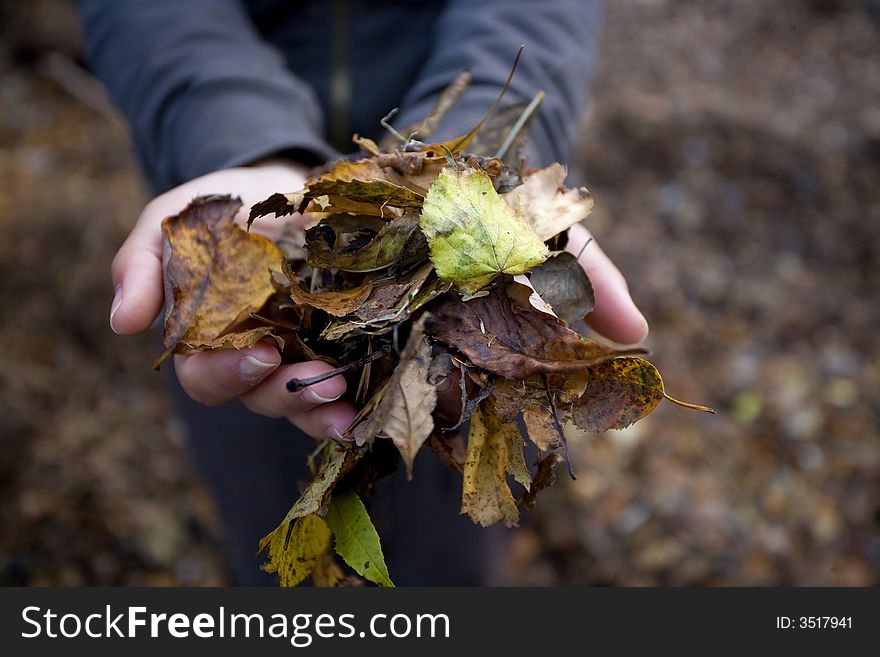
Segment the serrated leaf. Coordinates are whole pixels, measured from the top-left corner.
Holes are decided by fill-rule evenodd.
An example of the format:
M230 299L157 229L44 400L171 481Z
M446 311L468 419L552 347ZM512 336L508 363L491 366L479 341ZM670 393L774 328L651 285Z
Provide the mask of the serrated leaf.
M365 507L356 492L351 488L335 492L324 520L335 536L335 550L358 574L380 586L393 587L385 562L379 538Z
M309 576L319 561L329 548L331 533L323 519L316 515L311 514L296 519L291 528L286 522L260 541L259 550L268 549L268 562L262 566L263 571L279 574L281 587L294 587Z
M498 196L488 175L480 169L466 168L462 170L447 167L442 170L426 196L419 223L428 241L431 260L440 279L451 282L464 294L473 294L489 284L500 274L522 274L543 262L548 254L548 249L527 223Z

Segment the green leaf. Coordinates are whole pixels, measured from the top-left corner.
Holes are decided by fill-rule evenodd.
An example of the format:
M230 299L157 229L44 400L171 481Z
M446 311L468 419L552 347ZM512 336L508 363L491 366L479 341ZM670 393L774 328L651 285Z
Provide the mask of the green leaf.
M528 223L510 206L499 197L488 175L480 169L444 168L429 190L421 213L420 226L428 240L431 260L440 279L452 282L462 293L473 294L489 284L499 274L522 274L545 261L549 250Z
M381 586L388 587L394 586L390 578L381 548L379 537L362 502L355 491L349 488L343 491L337 491L333 496L325 520L335 536L335 550L358 574Z
M323 519L316 515L312 514L295 520L291 528L286 522L260 541L259 550L268 549L268 562L262 566L263 571L279 574L281 587L294 587L311 574L322 555L329 549L331 533Z

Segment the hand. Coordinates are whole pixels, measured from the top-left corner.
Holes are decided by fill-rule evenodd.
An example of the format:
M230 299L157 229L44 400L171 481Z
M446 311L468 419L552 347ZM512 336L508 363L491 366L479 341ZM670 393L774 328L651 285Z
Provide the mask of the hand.
M600 334L612 341L626 345L635 345L644 341L648 334L648 323L631 298L626 280L620 271L594 241L587 243L592 239L588 231L580 223L570 228L569 239L566 250L579 257L579 262L588 275L594 289L595 297L595 308L587 317L587 323Z
M343 432L356 414L351 402L336 400L345 392L346 382L340 375L293 394L286 391L285 384L290 378L307 378L321 374L332 368L326 363L313 361L280 366L281 356L273 345L260 343L251 349L239 351L202 352L174 356L174 366L181 385L190 398L207 405L218 405L239 397L250 410L271 417L285 417L309 435L323 438L334 431ZM146 206L131 233L114 258L111 270L116 291L110 314L110 327L120 335L132 335L145 331L160 313L163 302L161 221L167 216L177 214L196 196L215 193L241 196L244 205L236 220L243 223L252 204L280 191L301 189L306 179L307 168L290 162L268 161L252 166L218 171L190 181L154 199ZM252 229L271 238L281 234L285 219L258 221ZM305 220L299 216L288 218L288 223L301 226Z
M280 366L280 354L272 345L261 343L251 349L239 351L204 352L175 356L174 365L181 387L195 400L208 405L220 405L238 396L251 411L271 417L285 417L312 437L324 437L343 432L355 416L355 408L348 401L336 401L346 390L345 378L338 376L293 394L286 391L285 384L290 378L308 378L330 370L329 364L317 361ZM195 195L225 193L241 195L244 205L237 220L245 222L247 210L252 204L279 190L301 188L306 178L305 168L292 163L271 161L259 165L218 171L188 182L156 198L147 205L130 235L114 258L112 272L116 293L111 307L110 322L112 330L121 335L132 335L145 331L159 314L163 302L161 221L167 216L178 213ZM580 255L580 261L592 281L596 295L596 306L588 321L595 330L614 341L627 344L641 342L647 335L647 323L632 301L623 275L594 242L583 248L591 236L577 224L571 230L568 251ZM283 219L255 224L253 229L271 237L281 231ZM458 403L458 395L450 390L446 395L450 404ZM289 221L302 225L303 217L293 217Z

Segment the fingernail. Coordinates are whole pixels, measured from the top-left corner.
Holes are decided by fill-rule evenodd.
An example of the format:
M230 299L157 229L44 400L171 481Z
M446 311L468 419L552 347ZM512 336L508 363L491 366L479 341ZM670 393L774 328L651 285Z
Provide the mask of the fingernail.
M114 317L122 303L123 299L123 289L121 284L116 286L113 300L111 307L109 321L111 329L115 333L119 334L119 332L114 325Z
M254 379L261 378L271 370L275 368L276 364L262 361L252 356L246 356L239 361L239 372L242 379Z
M339 431L337 427L333 425L331 425L326 428L325 432L328 437L336 441L340 441L344 440L343 436Z
M341 394L331 398L324 397L318 393L313 388L309 387L304 390L301 394L301 399L305 402L311 404L324 404L338 400L341 396Z

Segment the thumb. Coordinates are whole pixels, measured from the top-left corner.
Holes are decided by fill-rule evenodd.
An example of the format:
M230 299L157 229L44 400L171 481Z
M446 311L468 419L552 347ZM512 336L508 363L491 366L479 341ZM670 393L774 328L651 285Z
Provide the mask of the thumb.
M152 211L148 208L114 258L111 269L115 292L110 311L110 325L113 331L121 335L133 335L147 330L160 312L163 300L160 221L162 217L150 217Z

